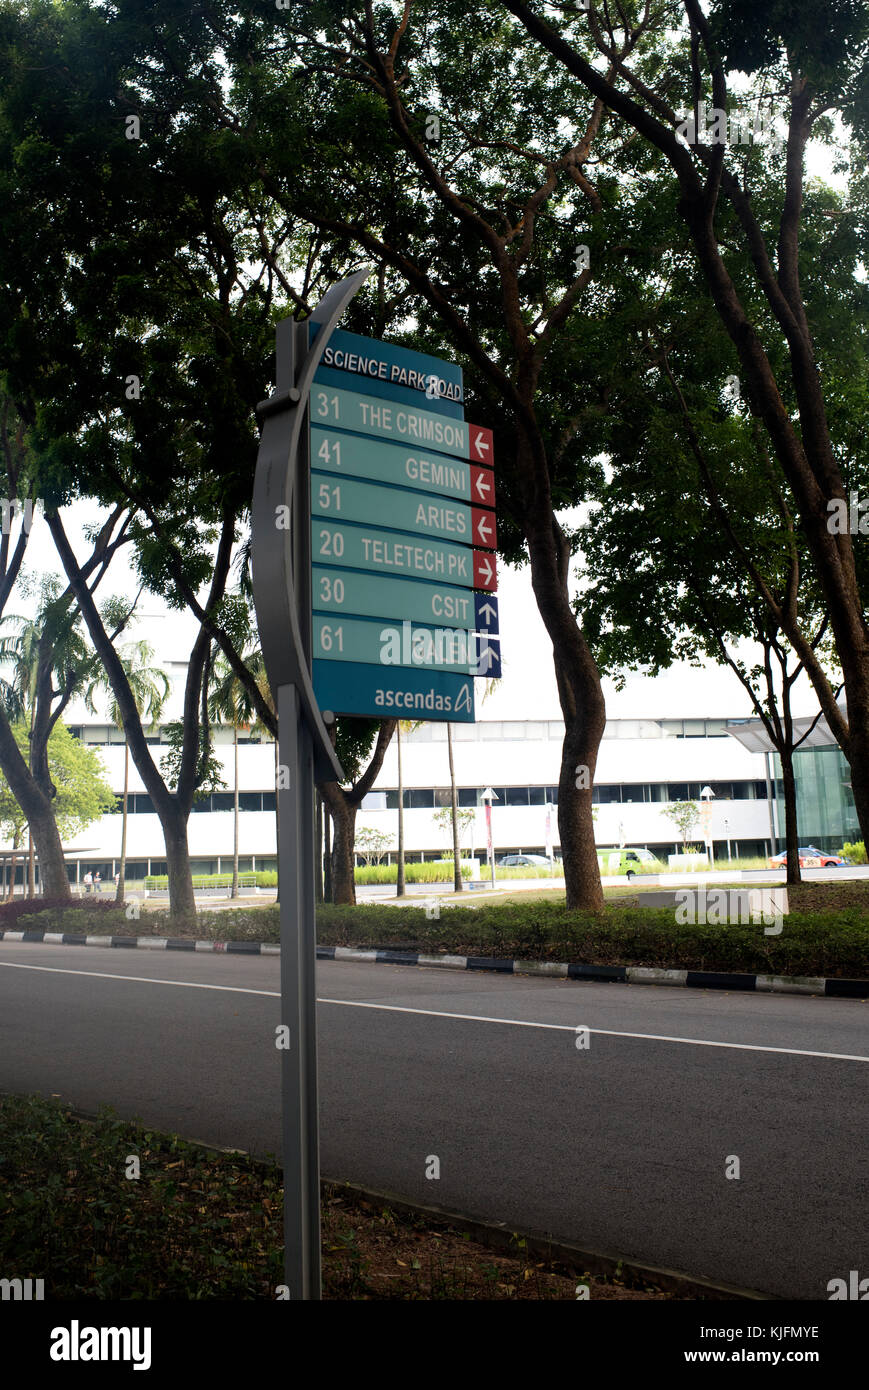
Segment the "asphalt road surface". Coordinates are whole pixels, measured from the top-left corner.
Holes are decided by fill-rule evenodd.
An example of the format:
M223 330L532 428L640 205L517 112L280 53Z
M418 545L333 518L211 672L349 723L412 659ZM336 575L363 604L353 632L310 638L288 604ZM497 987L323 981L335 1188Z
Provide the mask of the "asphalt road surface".
M865 1002L618 985L324 962L318 966L322 1173L580 1244L587 1248L787 1297L825 1300L830 1278L869 1275L867 1137L869 1065ZM119 1114L196 1139L264 1154L280 1151L279 1062L273 1035L279 1019L279 959L0 943L0 1090L54 1094L84 1111L111 1103ZM591 1028L589 1048L577 1048L577 1027ZM439 1158L440 1178L427 1179L431 1155Z

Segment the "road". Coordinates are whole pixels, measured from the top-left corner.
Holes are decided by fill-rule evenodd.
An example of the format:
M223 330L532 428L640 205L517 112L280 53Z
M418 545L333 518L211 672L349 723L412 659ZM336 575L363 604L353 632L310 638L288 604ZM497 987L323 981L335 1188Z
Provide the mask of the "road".
M788 1297L825 1300L827 1281L856 1269L867 1276L867 1005L858 1001L585 983L322 961L318 967L322 1173L580 1243L584 1247ZM54 1094L88 1112L110 1102L121 1115L216 1144L279 1153L278 959L0 943L0 1090ZM576 1048L576 1027L591 1028L589 1049ZM431 1155L440 1159L440 1179L424 1176ZM736 1156L740 1178L725 1177Z

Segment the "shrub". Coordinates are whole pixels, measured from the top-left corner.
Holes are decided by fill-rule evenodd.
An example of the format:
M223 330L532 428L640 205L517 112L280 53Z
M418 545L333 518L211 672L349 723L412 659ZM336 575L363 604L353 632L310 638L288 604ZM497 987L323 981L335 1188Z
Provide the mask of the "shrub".
M405 880L411 883L453 883L454 871L452 862L440 863L429 861L408 863L405 867ZM397 863L361 866L355 868L355 883L360 884L395 884L397 880ZM471 868L469 864L462 862L461 869L463 878L470 878Z
M845 842L842 847L842 856L850 859L852 863L859 864L867 864L867 854L865 845L863 841L853 843Z
M45 914L55 915L60 913L69 916L79 910L83 910L83 904L77 899L38 897L34 898L17 898L11 902L0 905L0 929L15 929L21 918L35 918ZM86 904L88 914L110 912L117 909L113 899L102 901L95 898ZM33 923L28 923L28 928L32 928ZM67 926L66 930L73 930Z

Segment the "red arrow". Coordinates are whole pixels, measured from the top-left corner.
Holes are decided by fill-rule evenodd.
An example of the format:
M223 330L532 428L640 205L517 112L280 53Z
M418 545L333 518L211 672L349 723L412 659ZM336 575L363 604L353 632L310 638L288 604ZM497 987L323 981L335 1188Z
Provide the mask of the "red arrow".
M469 457L472 462L492 464L494 459L492 431L483 427L479 427L469 423L470 452Z
M474 588L495 591L497 584L497 574L494 556L475 549L473 552Z
M471 499L473 503L491 507L494 506L495 493L494 482L494 473L490 470L471 465L470 469L471 481Z
M495 512L472 506L472 535L474 544L478 544L490 549L495 549L497 544L495 518Z

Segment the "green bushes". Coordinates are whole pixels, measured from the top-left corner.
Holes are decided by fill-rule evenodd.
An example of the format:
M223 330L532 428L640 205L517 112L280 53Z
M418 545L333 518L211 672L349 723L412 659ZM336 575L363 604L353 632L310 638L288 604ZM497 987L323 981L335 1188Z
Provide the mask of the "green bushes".
M239 885L243 887L277 887L278 876L275 871L239 872ZM193 888L231 888L233 874L223 872L219 874L192 874ZM168 889L168 875L150 875L143 880L144 889L151 891L164 891ZM136 892L137 880L127 880L126 885L127 894Z
M786 918L781 936L765 936L762 924L678 925L673 910L611 907L601 914L567 911L562 903L537 902L474 908L450 907L432 921L419 909L369 905L353 907L321 906L318 912L318 943L325 945L394 948L475 956L734 972L869 979L869 918L856 908L826 913L793 913Z
M405 880L410 883L453 883L454 873L452 862L408 862L405 867ZM397 884L397 864L362 865L355 869L355 883L360 884ZM463 879L469 879L471 875L471 865L466 862L459 862Z
M865 845L863 841L853 843L845 842L842 847L842 856L848 859L855 864L867 864L867 854Z

